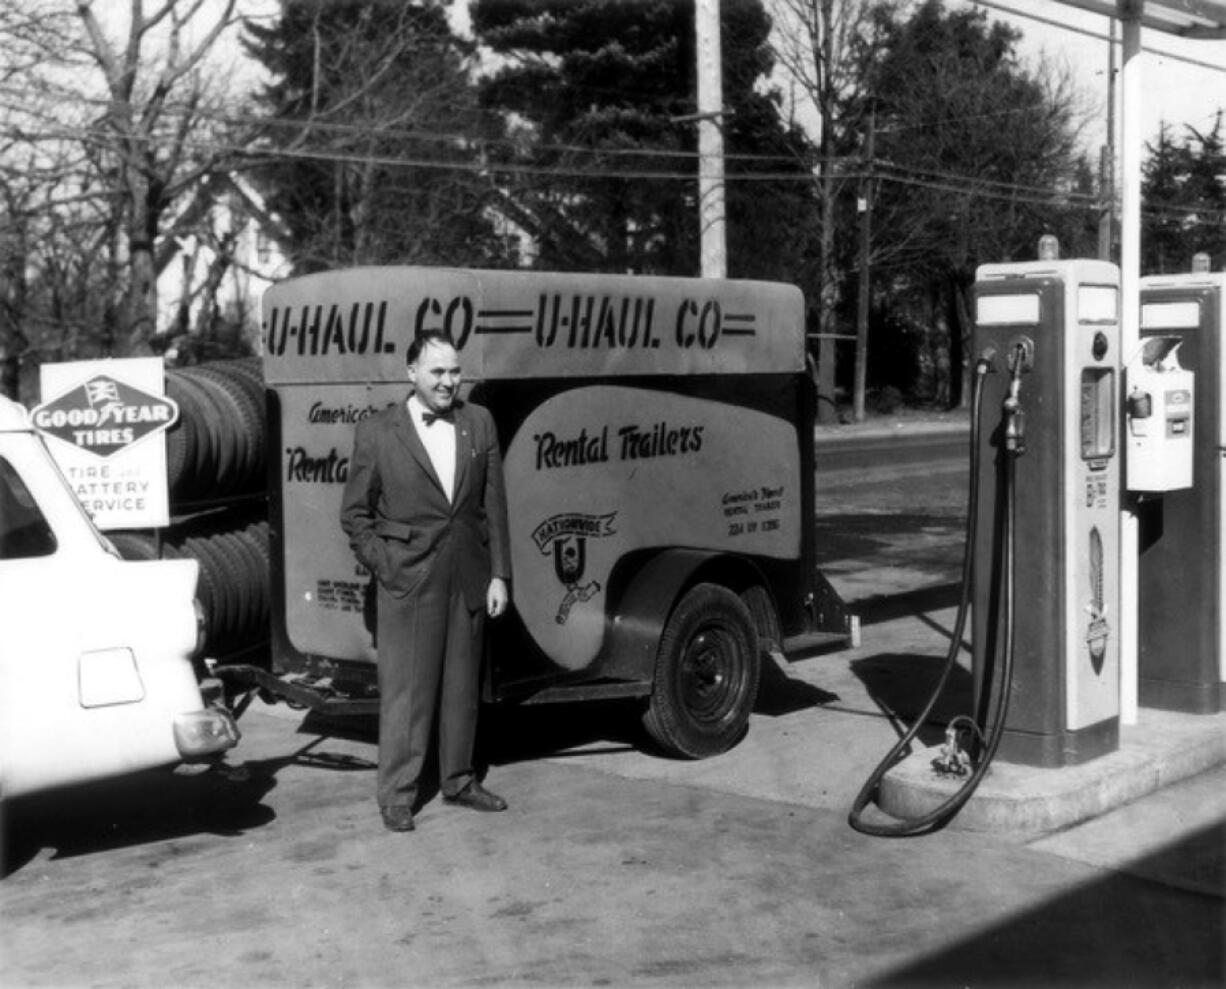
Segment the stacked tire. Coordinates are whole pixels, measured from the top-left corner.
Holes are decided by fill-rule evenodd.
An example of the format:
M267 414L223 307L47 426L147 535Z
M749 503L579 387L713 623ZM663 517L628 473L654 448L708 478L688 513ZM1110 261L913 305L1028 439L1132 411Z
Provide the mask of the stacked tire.
M269 531L266 519L248 517L243 524L238 513L222 511L178 521L159 535L143 532L117 532L107 534L124 559L137 560L192 558L199 563L199 576L196 593L203 609L205 626L205 655L219 660L238 659L267 647L270 618L268 589L270 568Z
M167 433L167 470L172 516L170 527L157 533L127 531L107 533L117 550L127 559L194 558L200 566L197 592L205 617L205 655L223 662L248 659L267 652L270 623L270 555L267 513L267 467L263 380L258 359L253 358L166 369L166 394L179 405L179 419Z
M179 420L167 433L168 476L172 505L193 504L264 493L266 484L264 387L258 358L216 362L166 371L166 393L179 407Z

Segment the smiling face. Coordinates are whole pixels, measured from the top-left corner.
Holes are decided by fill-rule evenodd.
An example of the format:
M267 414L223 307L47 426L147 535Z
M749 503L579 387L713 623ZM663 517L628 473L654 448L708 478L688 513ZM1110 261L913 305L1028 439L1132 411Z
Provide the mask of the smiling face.
M455 403L461 379L461 368L457 351L450 345L436 341L428 341L424 346L416 361L408 365L407 370L409 380L422 404L431 411L436 413L448 411Z

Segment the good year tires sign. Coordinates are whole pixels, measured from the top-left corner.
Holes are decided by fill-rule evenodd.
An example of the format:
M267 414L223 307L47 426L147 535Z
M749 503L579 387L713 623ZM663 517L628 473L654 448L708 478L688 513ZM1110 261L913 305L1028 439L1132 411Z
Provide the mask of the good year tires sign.
M178 406L164 395L164 367L160 357L42 365L41 388L45 400L29 413L32 426L51 441L48 445L81 503L101 529L115 529L166 526L169 518L164 432L178 420Z

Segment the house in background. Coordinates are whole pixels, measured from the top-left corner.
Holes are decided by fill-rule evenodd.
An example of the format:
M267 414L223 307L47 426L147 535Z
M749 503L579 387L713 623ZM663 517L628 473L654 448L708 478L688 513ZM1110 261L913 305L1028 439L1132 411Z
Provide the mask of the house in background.
M260 193L243 177L233 173L214 176L204 183L180 215L172 223L158 260L158 334L154 342L170 366L258 353L260 349L260 301L267 287L290 274L291 264L284 246L290 240L284 226L266 207Z

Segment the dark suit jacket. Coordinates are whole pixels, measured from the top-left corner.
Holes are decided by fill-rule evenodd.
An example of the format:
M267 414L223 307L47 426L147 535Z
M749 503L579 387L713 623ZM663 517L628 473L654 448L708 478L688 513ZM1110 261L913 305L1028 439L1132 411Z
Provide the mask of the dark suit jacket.
M469 403L457 403L455 420L457 461L453 501L449 502L403 401L358 424L341 511L341 524L359 561L372 571L382 586L395 597L406 597L429 576L449 570L459 579L469 610L484 609L490 577L510 578L510 555L502 465L493 418L485 408Z

